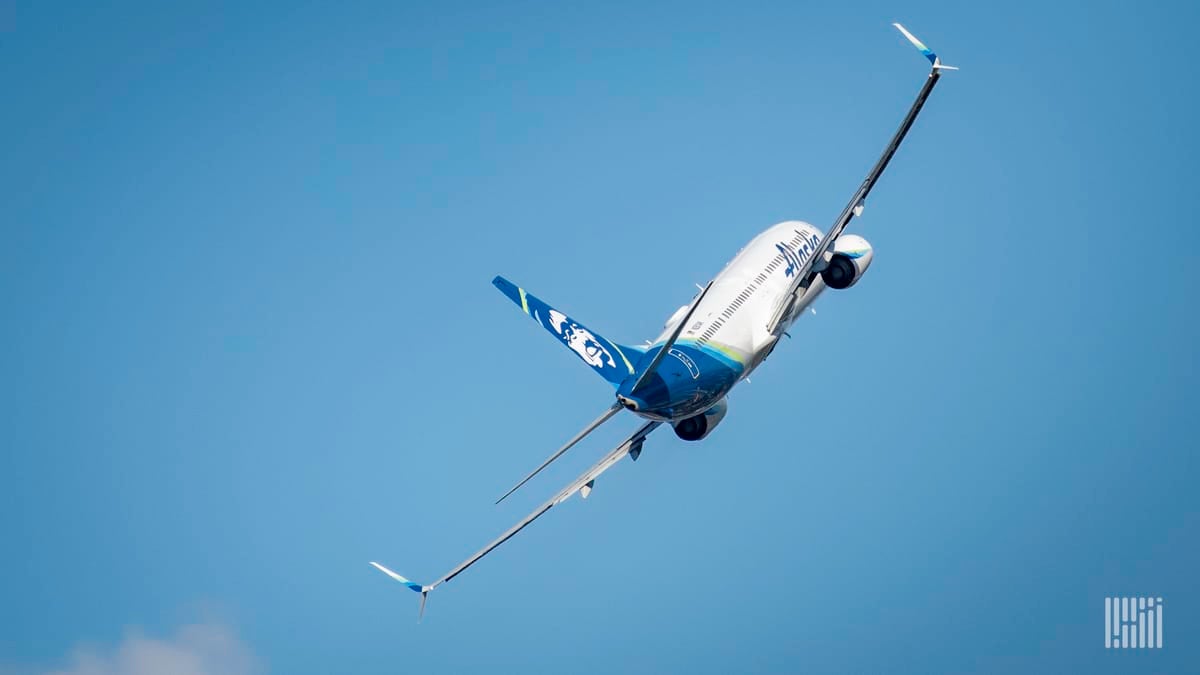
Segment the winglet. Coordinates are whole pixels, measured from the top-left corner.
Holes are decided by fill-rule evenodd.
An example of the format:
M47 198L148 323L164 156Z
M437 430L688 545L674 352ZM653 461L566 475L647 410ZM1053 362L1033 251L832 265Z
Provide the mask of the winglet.
M376 562L372 561L368 563L377 569L408 587L409 589L421 594L421 598L419 610L418 621L422 620L428 593L433 588L423 586L412 581Z
M958 67L943 65L937 55L899 23L893 23L893 26L897 28L906 38L911 43L930 61L934 69L945 70L958 70Z

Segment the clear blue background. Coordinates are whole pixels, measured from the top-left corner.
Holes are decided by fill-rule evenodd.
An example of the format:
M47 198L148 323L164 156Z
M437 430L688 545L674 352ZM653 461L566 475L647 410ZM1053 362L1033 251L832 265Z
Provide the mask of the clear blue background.
M591 3L259 4L161 3L66 6L23 2L2 14L3 148L0 392L0 663L51 668L82 640L114 645L130 625L157 636L214 611L274 673L508 672L1186 672L1200 660L1196 322L1196 3L951 3ZM853 291L827 294L759 373L734 391L726 423L702 444L656 433L639 462L618 464L586 502L570 501L431 597L425 623L415 625L416 597L366 565L375 558L418 580L432 580L550 495L635 425L622 417L499 508L492 500L611 401L611 390L490 287L501 272L617 341L644 341L757 231L786 218L829 224L869 168L923 81L928 65L888 24L899 19L961 71L945 77L854 228L876 245L876 264ZM1154 594L1167 601L1162 652L1104 650L1103 597Z

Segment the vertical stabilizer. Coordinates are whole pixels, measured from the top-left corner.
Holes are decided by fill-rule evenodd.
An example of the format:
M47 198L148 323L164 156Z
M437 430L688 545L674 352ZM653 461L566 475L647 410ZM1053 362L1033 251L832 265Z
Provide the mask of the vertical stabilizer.
M640 349L615 343L592 331L579 322L504 278L498 275L492 282L495 286L547 331L557 338L591 368L614 386L618 385L635 371L633 365L644 353Z

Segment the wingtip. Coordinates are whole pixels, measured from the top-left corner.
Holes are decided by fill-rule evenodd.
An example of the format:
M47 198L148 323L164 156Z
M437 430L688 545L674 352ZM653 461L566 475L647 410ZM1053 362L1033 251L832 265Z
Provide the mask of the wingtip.
M427 593L429 589L422 585L412 581L393 571L379 563L371 560L369 564L390 577L404 585L415 592L423 593Z
M924 55L930 62L936 66L938 65L938 59L936 54L910 32L901 24L893 21L892 25L902 33L906 39Z

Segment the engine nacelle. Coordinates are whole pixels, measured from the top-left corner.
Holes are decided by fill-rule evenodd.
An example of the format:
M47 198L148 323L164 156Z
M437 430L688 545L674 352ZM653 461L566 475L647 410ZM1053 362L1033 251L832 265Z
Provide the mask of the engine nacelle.
M861 278L868 268L873 258L873 249L867 240L860 236L851 234L844 234L835 241L833 257L826 269L821 272L821 276L826 286L835 289L845 289L854 285Z
M728 408L727 400L723 398L705 412L672 424L676 435L681 439L687 441L698 441L703 439L711 433L726 415Z

